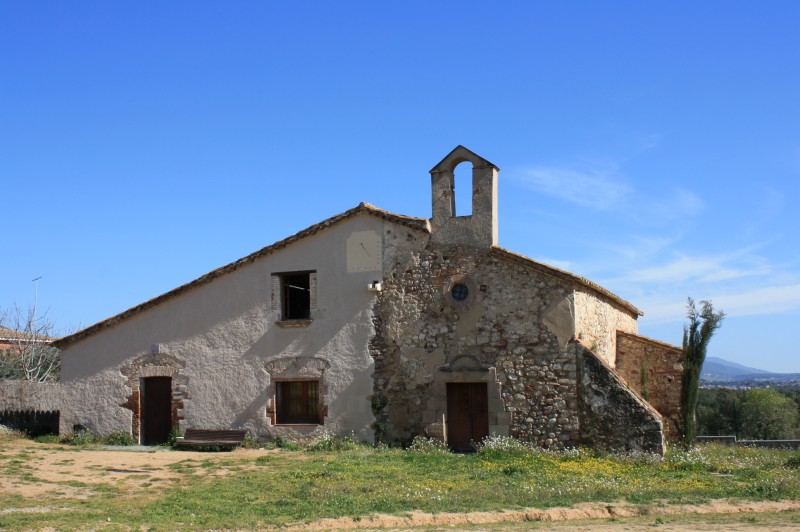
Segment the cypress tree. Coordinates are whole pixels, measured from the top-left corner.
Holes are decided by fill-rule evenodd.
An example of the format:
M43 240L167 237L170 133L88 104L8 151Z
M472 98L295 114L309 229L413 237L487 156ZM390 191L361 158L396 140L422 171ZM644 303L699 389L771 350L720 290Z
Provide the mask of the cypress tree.
M700 376L708 345L712 337L721 324L724 314L722 310L715 312L711 301L701 301L701 310L698 312L693 299L688 297L687 310L688 324L684 324L683 345L683 367L681 393L681 417L684 425L683 436L683 446L688 449L694 441L696 434L696 418L695 414L698 401Z

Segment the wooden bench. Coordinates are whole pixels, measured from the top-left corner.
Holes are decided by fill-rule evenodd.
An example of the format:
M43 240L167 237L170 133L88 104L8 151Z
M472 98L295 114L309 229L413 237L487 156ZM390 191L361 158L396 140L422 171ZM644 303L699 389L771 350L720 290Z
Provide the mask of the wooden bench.
M243 444L247 431L245 430L217 430L195 429L187 429L184 436L176 439L176 447L182 448L184 447L218 449L219 448L230 450Z

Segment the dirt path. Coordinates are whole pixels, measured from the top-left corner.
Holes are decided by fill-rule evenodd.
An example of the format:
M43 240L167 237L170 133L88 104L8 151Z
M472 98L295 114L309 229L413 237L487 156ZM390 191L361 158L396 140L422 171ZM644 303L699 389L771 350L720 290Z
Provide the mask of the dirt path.
M179 480L186 472L180 468L196 466L210 461L221 463L243 460L250 460L274 451L240 449L230 453L207 453L187 451L173 451L166 449L139 450L121 449L85 449L56 445L32 445L26 440L4 441L0 454L5 458L15 458L31 468L32 479L19 481L11 477L0 476L0 490L6 493L19 495L27 498L45 495L63 498L78 498L88 495L89 489L81 485L111 484L134 491L146 483L155 487ZM212 470L211 475L229 474L232 470L223 467Z
M559 522L573 530L594 530L601 526L606 529L649 530L656 526L661 530L688 530L683 518L696 515L741 514L754 515L765 513L800 511L800 500L780 501L750 501L716 500L705 504L693 505L639 506L622 502L616 503L583 503L567 508L533 509L497 512L477 512L462 514L430 514L413 512L408 516L377 515L359 519L346 518L322 520L289 528L299 530L405 529L419 527L445 527L449 530L457 530L459 526L494 525L505 523L528 523ZM706 528L688 527L695 530L764 530L760 523L705 523ZM657 524L653 518L647 523L626 522L622 523L610 520L643 516L668 518ZM569 521L599 520L580 526ZM794 529L800 528L800 522L787 524ZM681 517L673 523L669 518ZM763 522L768 529L774 526ZM705 524L700 521L697 526ZM774 529L787 528L780 526Z

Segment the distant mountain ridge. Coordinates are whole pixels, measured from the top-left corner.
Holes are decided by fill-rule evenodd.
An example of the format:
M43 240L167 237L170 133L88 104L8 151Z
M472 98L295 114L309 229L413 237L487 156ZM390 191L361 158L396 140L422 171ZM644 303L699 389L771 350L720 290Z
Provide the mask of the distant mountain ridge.
M763 370L728 361L718 357L707 357L701 372L701 382L706 385L749 385L753 386L764 385L789 385L796 382L800 384L800 373L776 373Z

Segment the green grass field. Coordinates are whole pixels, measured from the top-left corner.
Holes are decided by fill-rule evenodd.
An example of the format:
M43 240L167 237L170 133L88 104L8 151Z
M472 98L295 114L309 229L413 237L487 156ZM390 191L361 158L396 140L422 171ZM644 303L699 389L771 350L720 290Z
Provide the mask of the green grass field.
M715 499L777 500L800 497L800 455L796 452L702 445L689 452L671 450L666 457L605 455L584 450L556 453L534 450L509 440L497 440L474 455L459 455L443 452L429 444L410 449L375 448L329 437L314 444L262 453L169 453L175 459L167 466L170 479L156 479L145 466L118 482L101 481L96 474L85 481L45 480L36 473L42 449L54 464L80 464L83 448L23 441L10 445L0 439L0 483L16 489L3 489L0 495L0 530L51 527L58 529L134 529L144 525L152 529L196 528L200 529L253 528L314 521L321 518L362 517L377 513L401 515L411 511L437 513L568 506L582 502L625 502L644 505L700 503ZM45 496L19 495L23 487L41 488Z

